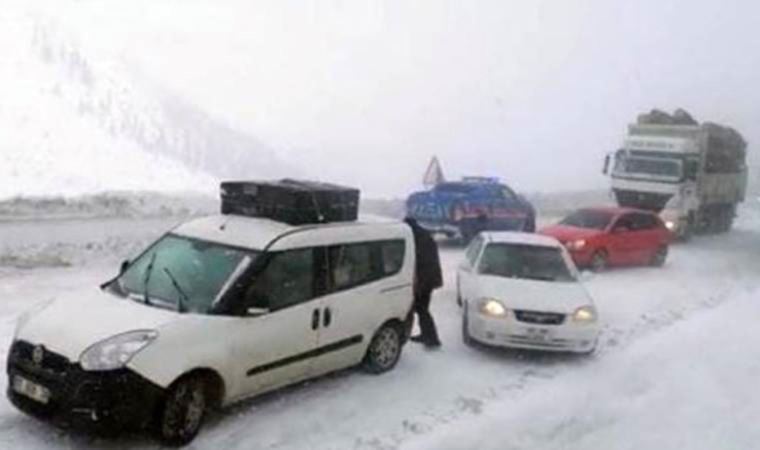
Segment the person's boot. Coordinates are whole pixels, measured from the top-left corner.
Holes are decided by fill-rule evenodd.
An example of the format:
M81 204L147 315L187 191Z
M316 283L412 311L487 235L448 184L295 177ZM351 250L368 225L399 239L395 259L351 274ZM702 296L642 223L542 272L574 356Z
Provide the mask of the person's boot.
M418 334L410 337L410 341L417 343L420 343L425 344L426 342L422 335Z
M427 349L435 349L440 348L442 344L441 343L439 339L431 339L433 340L423 341L424 344Z

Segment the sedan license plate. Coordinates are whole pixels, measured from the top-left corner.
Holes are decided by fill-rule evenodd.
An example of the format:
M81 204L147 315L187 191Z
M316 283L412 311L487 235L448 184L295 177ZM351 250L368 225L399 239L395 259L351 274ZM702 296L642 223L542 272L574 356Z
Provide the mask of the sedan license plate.
M527 331L527 337L532 341L538 343L545 343L551 339L551 335L550 330L542 328L529 328L525 331Z
M43 404L47 404L50 399L50 390L43 386L20 376L14 376L12 385L14 391Z

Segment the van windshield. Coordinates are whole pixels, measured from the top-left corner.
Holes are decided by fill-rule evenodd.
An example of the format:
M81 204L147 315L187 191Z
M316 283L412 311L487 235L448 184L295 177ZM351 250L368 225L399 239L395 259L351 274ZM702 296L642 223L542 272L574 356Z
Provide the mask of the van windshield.
M131 264L124 273L117 278L114 284L117 293L152 306L171 308L183 312L206 314L210 313L216 299L222 292L230 279L239 269L247 265L257 256L257 252L234 248L215 243L170 234L163 237Z

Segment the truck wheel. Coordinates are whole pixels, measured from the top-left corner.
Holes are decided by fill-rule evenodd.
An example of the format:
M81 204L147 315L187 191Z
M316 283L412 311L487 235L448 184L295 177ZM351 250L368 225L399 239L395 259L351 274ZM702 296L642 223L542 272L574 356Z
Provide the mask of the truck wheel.
M662 267L665 263L667 258L668 252L668 246L660 246L657 250L653 255L651 260L650 265L654 267Z
M159 438L165 445L174 446L182 446L192 441L198 433L202 425L207 406L206 389L202 378L191 376L178 380L170 388L159 416L158 430Z
M608 268L608 256L605 250L597 250L593 255L590 262L590 268L593 272L597 273L606 271Z
M389 322L382 326L377 332L372 339L366 353L363 364L364 371L374 374L378 374L386 372L394 368L400 358L402 347L402 332L399 326L392 322Z

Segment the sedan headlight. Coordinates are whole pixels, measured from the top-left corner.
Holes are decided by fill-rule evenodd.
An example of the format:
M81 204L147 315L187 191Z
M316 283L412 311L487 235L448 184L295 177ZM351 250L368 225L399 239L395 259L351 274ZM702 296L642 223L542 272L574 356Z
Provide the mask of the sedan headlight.
M586 247L587 243L587 241L583 239L577 239L579 240L568 241L566 244L567 249L570 250L580 250Z
M577 309L576 309L572 316L574 322L583 323L594 323L597 319L597 312L593 306L583 306Z
M101 341L87 348L80 356L80 363L83 369L89 371L104 371L118 369L124 367L136 354L147 346L158 337L158 332L154 330L138 330L117 335Z
M503 317L507 315L507 311L506 307L502 303L497 300L491 299L483 299L480 304L480 312L485 315L493 317Z

